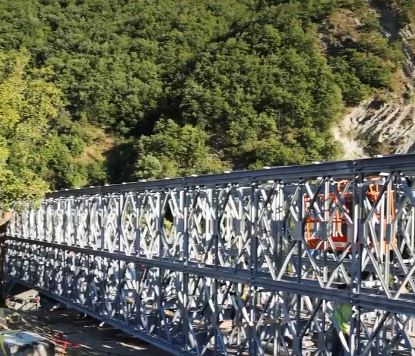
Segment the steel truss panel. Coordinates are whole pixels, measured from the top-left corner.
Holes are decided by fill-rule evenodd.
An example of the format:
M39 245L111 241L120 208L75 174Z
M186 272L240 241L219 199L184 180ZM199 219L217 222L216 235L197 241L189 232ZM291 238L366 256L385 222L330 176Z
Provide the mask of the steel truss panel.
M349 355L414 354L415 278L415 155L407 155L365 160L336 162L307 166L279 167L271 169L91 188L50 193L38 207L22 203L8 226L7 241L6 272L10 279L42 290L58 300L175 353L277 355L330 354L334 340L338 340ZM350 330L348 338L335 315L342 305L352 305L352 311L345 324Z

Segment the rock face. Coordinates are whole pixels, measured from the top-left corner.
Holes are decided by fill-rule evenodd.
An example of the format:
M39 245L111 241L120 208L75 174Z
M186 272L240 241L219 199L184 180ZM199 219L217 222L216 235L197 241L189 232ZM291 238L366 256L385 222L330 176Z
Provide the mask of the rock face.
M406 25L400 32L400 37L402 41L403 52L405 57L404 68L407 76L412 79L413 82L415 82L415 25Z
M341 125L343 134L338 140L342 143L345 153L345 158L359 158L367 156L372 156L376 154L408 153L415 152L415 106L410 104L380 103L373 99L353 109L345 116Z
M350 110L340 124L340 129L333 134L344 148L344 158L349 159L361 158L378 154L382 155L411 153L415 152L415 56L414 52L415 44L415 30L414 25L407 25L396 33L402 44L402 50L404 57L402 91L400 97L385 101L373 98ZM385 34L388 38L391 36L389 27L384 25Z

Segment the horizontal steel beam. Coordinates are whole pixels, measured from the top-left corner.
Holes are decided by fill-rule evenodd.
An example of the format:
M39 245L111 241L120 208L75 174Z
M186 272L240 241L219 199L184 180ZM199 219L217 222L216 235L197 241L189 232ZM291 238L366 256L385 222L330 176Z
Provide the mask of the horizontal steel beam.
M73 189L48 193L45 198L61 198L73 196L92 195L98 195L136 191L157 190L201 186L211 186L229 184L249 184L263 181L280 179L286 182L294 181L303 178L315 178L323 176L340 177L349 177L355 174L378 174L382 172L405 171L406 174L415 173L415 154L409 154L407 155L397 155L379 158L375 158L356 160L337 161L310 165L286 166L276 167L254 171L238 171L222 174L217 174L159 180L111 185L78 189Z
M27 243L33 246L36 245L77 253L87 256L98 256L117 261L121 261L138 264L146 268L158 268L175 272L180 272L215 279L228 281L233 283L250 284L253 286L276 292L284 292L318 298L339 303L347 303L371 310L375 309L379 309L395 313L400 313L415 316L415 300L391 299L385 297L374 293L366 295L362 292L358 294L352 294L350 290L341 290L334 288L322 288L316 280L303 279L298 282L293 278L284 277L282 280L273 280L267 273L256 272L256 277L252 278L252 271L240 269L234 271L234 273L230 273L230 269L218 266L200 265L188 262L173 262L166 259L150 259L139 257L94 250L42 241L30 241L26 239L6 236L6 239Z
M415 256L415 154L380 158L285 167L104 186L50 193L39 206L27 205L12 217L7 232L6 272L10 277L42 290L59 301L175 353L188 352L202 356L213 354L244 353L255 355L290 353L301 355L305 352L328 354L332 330L340 331L337 319L339 305L353 310L347 321L351 329L348 347L355 356L363 349L377 355L404 351L415 352L411 333L415 328L415 268L412 262ZM233 327L228 331L222 326L230 323ZM384 340L397 340L389 344Z

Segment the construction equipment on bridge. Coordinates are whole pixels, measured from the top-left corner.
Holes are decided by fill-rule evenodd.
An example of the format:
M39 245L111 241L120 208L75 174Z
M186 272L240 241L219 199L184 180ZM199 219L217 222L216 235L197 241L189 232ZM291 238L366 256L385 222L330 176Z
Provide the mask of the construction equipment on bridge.
M334 251L340 252L349 249L351 253L348 234L354 233L347 228L351 226L350 222L353 218L353 193L347 190L348 184L348 180L341 180L337 182L337 192L343 198L342 202L334 192L329 192L328 198L323 194L317 194L317 200L312 202L313 206L310 205L311 199L308 194L304 194L304 204L310 213L306 218L306 237L307 245L312 249L316 249ZM379 176L368 178L364 185L367 189L365 195L367 199L366 203L377 206L376 212L372 217L377 225L382 223L386 225L386 213L389 217L389 221L393 220L395 211L393 191L388 192L388 203L379 205L377 204L377 200L381 198L381 192L380 190L384 183L384 178ZM315 209L315 205L319 202L323 211L328 206L334 206L337 208L329 225L332 244L324 243L325 237L320 235L328 232L324 230L322 232L319 228L323 222L319 219L319 215L316 211L320 210L319 208ZM381 243L382 247L381 251L382 255L391 249L389 242L384 239ZM342 211L346 212L350 217L349 221L342 215ZM368 242L371 247L376 245L372 242Z
M330 354L335 342L341 342L344 350L351 355L414 354L415 279L415 154L372 159L323 163L305 166L277 167L269 169L86 188L49 193L39 207L28 204L15 214L8 228L6 272L10 281L21 283L69 306L148 341L174 354L324 355Z

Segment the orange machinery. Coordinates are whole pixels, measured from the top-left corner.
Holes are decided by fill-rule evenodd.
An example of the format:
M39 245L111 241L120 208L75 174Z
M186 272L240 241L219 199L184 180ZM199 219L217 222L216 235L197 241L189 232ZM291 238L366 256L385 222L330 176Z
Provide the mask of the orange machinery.
M330 237L333 243L334 249L338 252L344 251L350 244L348 236L348 226L347 221L341 210L337 208L331 221ZM308 215L306 219L305 230L305 239L308 247L312 249L333 251L333 247L328 243L321 243L323 239L318 238L319 232L316 227L321 221L317 217ZM337 183L337 190L339 195L343 197L344 202L343 209L348 215L353 220L353 210L352 212L353 197L351 192L345 192L347 185L347 181L342 180ZM378 198L381 193L382 187L381 177L370 177L365 194L370 203L373 204ZM394 191L390 191L386 193L391 195L389 200L389 208L384 204L384 224L386 224L386 217L388 213L391 222L395 216L394 195ZM337 195L330 191L326 199L322 193L317 198L323 206L327 198L329 205L334 206L338 204ZM304 204L305 208L310 208L311 199L308 195L304 195ZM387 241L383 241L383 251L390 250L386 245ZM378 209L376 213L376 218L380 221L381 217L381 213Z

